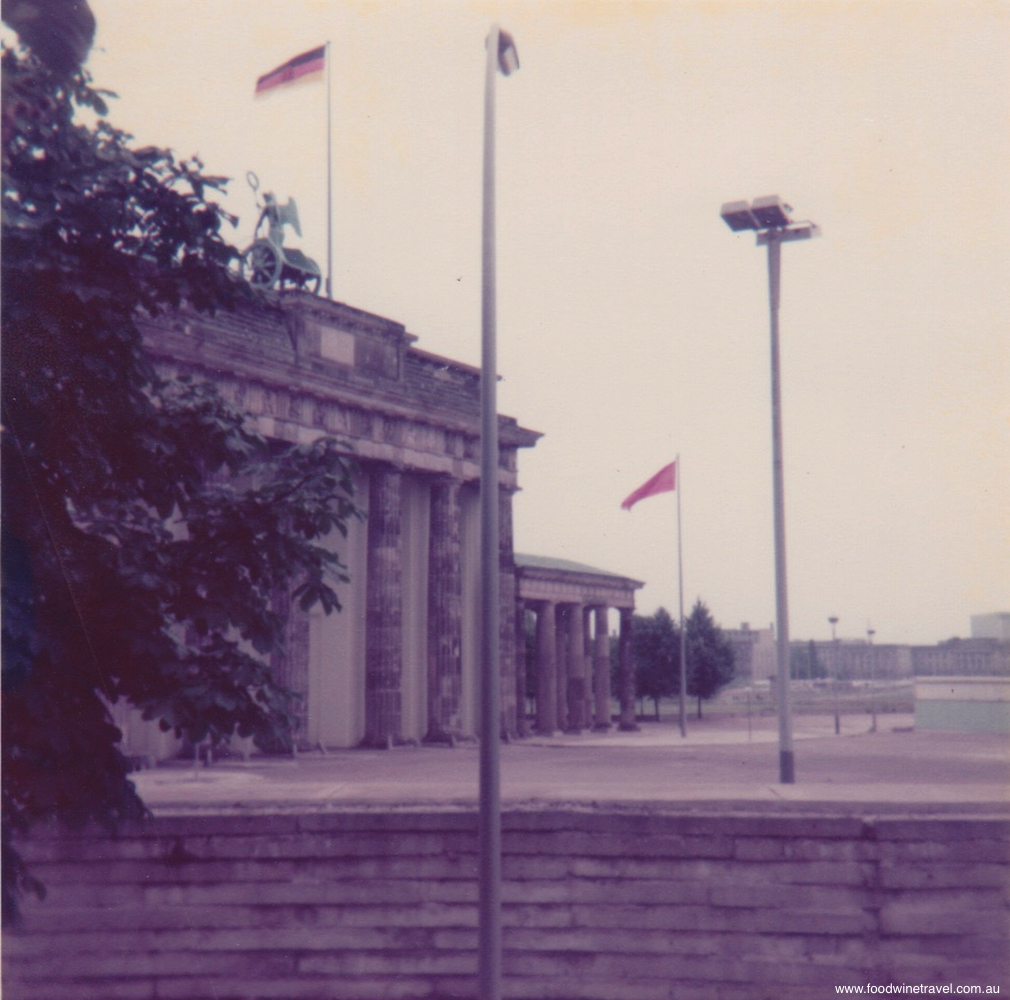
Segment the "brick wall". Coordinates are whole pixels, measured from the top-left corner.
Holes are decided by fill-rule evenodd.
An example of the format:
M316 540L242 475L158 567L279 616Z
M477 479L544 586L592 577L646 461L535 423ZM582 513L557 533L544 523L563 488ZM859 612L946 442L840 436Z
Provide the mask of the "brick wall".
M736 1000L830 997L840 984L976 984L1010 987L1007 868L1010 820L994 819L833 817L799 813L751 815L559 809L504 815L504 997L517 998ZM38 836L21 846L50 890L45 903L28 902L22 929L4 936L5 1000L340 998L474 997L476 976L476 818L472 813L441 811L338 811L274 814L172 816L111 840L100 835Z

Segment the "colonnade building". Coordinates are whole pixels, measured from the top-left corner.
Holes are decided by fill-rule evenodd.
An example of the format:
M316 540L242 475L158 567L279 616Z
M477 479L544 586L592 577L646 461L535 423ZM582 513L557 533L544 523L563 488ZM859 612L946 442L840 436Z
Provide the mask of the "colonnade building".
M611 725L611 658L608 613L611 608L619 610L619 639L618 643L620 722L621 729L636 729L634 675L630 644L635 590L644 585L640 582L567 560L516 554L518 585L517 613L524 622L528 614L535 619L535 644L526 667L534 672L536 693L536 732L549 735L557 730L576 732L591 726L599 731Z
M339 588L341 612L303 611L279 595L288 622L286 642L272 663L278 680L303 694L296 738L300 746L344 747L428 741L445 742L476 736L478 715L479 587L480 370L421 350L402 324L341 304L298 292L276 296L276 309L248 306L210 316L185 311L142 324L146 346L161 373L213 382L225 399L256 419L261 433L278 440L308 442L327 434L347 443L356 461L355 502L367 513L336 546L352 580ZM636 582L576 565L517 563L513 552L512 515L520 449L533 447L541 434L500 416L498 478L501 535L499 548L502 735L519 736L527 730L524 708L527 669L535 671L538 701L537 727L549 732L609 723L609 645L606 652L607 704L603 702L604 642L608 643L607 610L619 608L626 648ZM164 756L165 747L142 746L147 736L119 711L129 753ZM527 665L523 624L527 610L537 613L539 654ZM631 677L630 652L625 649L626 673Z

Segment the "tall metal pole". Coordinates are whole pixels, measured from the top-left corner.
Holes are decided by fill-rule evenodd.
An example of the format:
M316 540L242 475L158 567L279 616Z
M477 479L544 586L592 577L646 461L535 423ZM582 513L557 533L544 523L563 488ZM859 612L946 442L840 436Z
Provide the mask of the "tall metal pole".
M499 744L500 738L499 531L498 462L499 458L496 385L495 146L495 76L498 68L499 28L494 24L487 40L483 176L481 429L480 511L481 515L481 624L479 849L479 1000L501 1000L501 840Z
M828 619L832 629L832 645L831 668L834 708L834 727L836 735L840 735L839 675L839 662L836 633L835 627L839 620L837 616L832 616Z
M774 521L777 628L777 664L779 707L779 737L780 783L793 783L795 778L790 690L789 631L786 560L780 370L779 326L778 321L780 293L781 233L770 229L767 235L770 317L772 404Z
M332 301L332 245L333 241L332 230L332 148L331 125L332 120L331 103L331 43L327 40L325 48L327 107L327 124L326 133L327 157L327 247L326 297Z
M681 459L679 453L676 457L676 463L677 521L678 553L679 613L680 621L680 669L679 714L680 730L682 738L687 737L686 718L686 626L684 613L683 590L682 536L681 529L681 496L683 488L683 481Z
M870 690L871 712L872 719L870 733L877 733L877 705L876 682L876 661L873 648L873 637L875 634L875 630L868 627L867 632L870 660Z
M790 218L791 208L775 195L757 199L751 204L740 201L725 203L720 214L732 231L756 230L758 246L767 245L770 317L775 562L777 625L777 680L780 756L780 782L793 784L795 777L790 690L790 655L785 531L779 328L781 242L812 238L820 233L813 222L794 223Z

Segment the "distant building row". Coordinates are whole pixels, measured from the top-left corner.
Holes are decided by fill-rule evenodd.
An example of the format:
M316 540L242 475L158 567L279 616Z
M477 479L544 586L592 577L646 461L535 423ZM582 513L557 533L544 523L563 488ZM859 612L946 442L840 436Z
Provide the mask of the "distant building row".
M816 666L829 677L845 680L862 679L893 679L920 676L1010 676L1010 639L977 634L976 620L1005 618L1010 626L1010 614L973 617L973 637L969 639L954 638L931 646L877 644L864 640L817 641L792 641L791 646L801 678L811 661L811 646ZM724 634L733 645L736 656L736 675L757 681L775 676L777 655L773 628L753 629L745 623L738 629L724 629Z

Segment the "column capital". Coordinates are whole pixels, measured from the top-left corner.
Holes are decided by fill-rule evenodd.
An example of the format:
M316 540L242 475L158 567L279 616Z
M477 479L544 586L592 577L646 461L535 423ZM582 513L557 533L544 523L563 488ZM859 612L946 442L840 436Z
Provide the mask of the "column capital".
M397 473L403 475L407 470L406 463L401 460L392 460L386 459L368 458L357 456L356 461L361 468L366 471L381 471Z
M463 476L453 473L445 471L432 471L421 473L419 477L433 485L462 487L468 481Z

